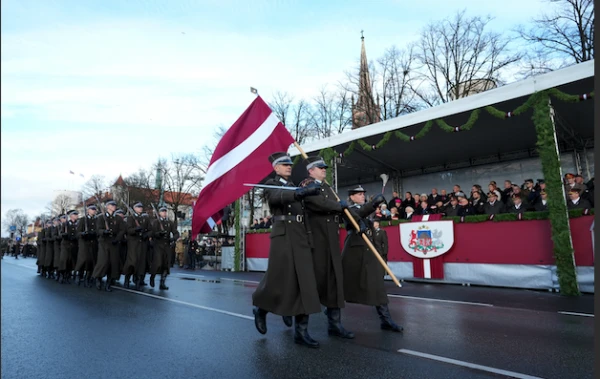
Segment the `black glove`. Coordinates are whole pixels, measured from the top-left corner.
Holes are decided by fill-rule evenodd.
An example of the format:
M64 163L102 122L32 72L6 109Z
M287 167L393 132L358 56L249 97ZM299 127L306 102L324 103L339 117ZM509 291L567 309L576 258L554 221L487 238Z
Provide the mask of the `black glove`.
M295 190L295 192L294 196L296 200L301 200L307 196L314 196L320 194L321 190L321 185L315 182L313 182L306 186L307 187L302 187Z
M120 242L117 240L113 240L111 241L112 245L116 245Z
M66 238L68 235L68 233L63 233L65 232L61 233L61 237L64 238Z
M378 194L373 200L373 206L375 210L381 203L385 203L386 201L385 197L381 194Z
M89 233L88 231L84 231L80 234L84 237L86 237L90 234Z
M161 237L165 238L166 236L167 238L168 233L169 232L164 230L160 232Z
M137 226L135 229L135 230L137 233L141 233L143 230L144 229L140 226Z
M343 210L348 208L348 203L344 200L340 200L339 203L342 209Z
M358 221L359 229L360 227L359 234L367 233L368 227L364 220L362 220L362 219Z
M176 242L175 241L175 239L174 238L170 238L170 243Z
M146 232L142 234L142 237L145 239L149 238L150 234L149 232Z
M111 234L111 230L103 230L103 235L104 235L106 236Z

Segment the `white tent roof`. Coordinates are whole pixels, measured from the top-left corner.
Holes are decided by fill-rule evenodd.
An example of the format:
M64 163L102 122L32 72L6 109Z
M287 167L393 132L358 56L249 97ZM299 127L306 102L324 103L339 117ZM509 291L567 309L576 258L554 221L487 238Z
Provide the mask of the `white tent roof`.
M503 161L537 155L535 149L537 138L531 117L532 109L520 115L506 120L494 117L486 112L481 112L477 121L471 130L457 133L446 133L435 124L423 138L410 142L405 142L394 137L382 147L371 151L364 151L358 144L352 154L343 157L338 167L338 183L355 182L358 176L365 183L371 176L376 182L382 173L400 176L409 176L446 169L457 163L469 165L483 164L487 161ZM589 61L454 101L340 134L301 146L308 155L329 147L333 148L339 153L344 152L352 142L361 139L371 146L377 144L386 132L402 129L405 135L416 135L429 120L442 119L451 125L459 126L465 123L473 110L492 105L503 111L512 111L525 102L531 94L545 89L556 88L571 95L580 95L594 90L594 61ZM593 146L593 134L594 114L593 101L569 103L551 99L555 110L561 151L572 150L576 140ZM302 165L296 165L293 173L294 179L305 176L306 172ZM294 146L289 151L292 156L300 155Z

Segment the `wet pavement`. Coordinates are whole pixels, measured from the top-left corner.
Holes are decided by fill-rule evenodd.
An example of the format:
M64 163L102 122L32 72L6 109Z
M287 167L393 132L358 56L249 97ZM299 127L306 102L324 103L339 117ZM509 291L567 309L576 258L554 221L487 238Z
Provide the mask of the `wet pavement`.
M268 315L268 333L263 336L253 326L251 295L263 274L174 269L167 281L168 291L147 287L141 292L117 288L112 293L55 282L41 277L35 271L35 260L6 257L1 262L2 378L221 378L503 378L593 378L593 295L570 299L554 293L493 288L407 283L401 289L387 283L392 317L406 329L403 334L381 331L374 307L348 304L342 314L344 326L357 335L352 341L327 336L326 315L311 315L309 327L312 336L321 343L320 349L309 349L293 343L293 329L285 327L280 317Z

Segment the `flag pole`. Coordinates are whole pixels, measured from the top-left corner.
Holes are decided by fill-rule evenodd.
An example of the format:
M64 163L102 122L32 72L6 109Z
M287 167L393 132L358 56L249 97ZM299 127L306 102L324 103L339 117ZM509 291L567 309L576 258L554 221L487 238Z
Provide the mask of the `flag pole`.
M388 266L367 236L363 233L361 234L363 239L369 248L373 253L393 281L398 287L402 287L398 280L392 272ZM353 225L356 231L360 232L360 227L354 218L353 218L348 209L344 209L344 213ZM294 140L294 145L298 150L304 159L307 159L308 157L299 144ZM340 201L340 199L336 192L335 192L332 187L332 191L338 202ZM328 182L325 180L326 184Z

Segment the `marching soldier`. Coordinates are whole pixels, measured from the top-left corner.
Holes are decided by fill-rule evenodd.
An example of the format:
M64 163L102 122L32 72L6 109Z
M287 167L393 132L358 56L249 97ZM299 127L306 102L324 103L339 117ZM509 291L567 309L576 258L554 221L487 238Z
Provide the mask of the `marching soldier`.
M98 256L98 260L93 272L93 277L96 278L96 289L101 290L103 277L107 276L105 288L106 292L111 292L111 279L116 278L119 273L119 254L118 247L119 241L122 237L122 219L115 215L116 206L116 202L112 200L108 200L105 204L106 212L96 219L96 229L99 237Z
M62 239L61 244L61 250L59 262L59 273L62 277L59 283L70 283L71 272L76 262L77 247L77 233L76 235L78 214L77 210L73 210L66 213L70 219L64 223L65 227L61 235ZM75 261L73 261L73 255L75 255ZM76 254L72 254L74 250Z
M341 322L341 310L345 305L343 283L343 273L339 237L339 230L340 218L344 208L349 207L345 201L338 202L332 188L325 182L327 166L322 157L308 157L306 166L309 176L299 186L304 187L314 183L320 185L321 190L318 196L311 196L304 199L307 228L312 249L312 257L319 295L321 304L328 308L324 311L328 317L328 334L349 339L354 338L354 334L344 328Z
M53 265L54 259L54 245L56 237L57 231L58 221L56 217L51 219L51 224L46 233L46 246L45 261L44 265L46 269L48 275L47 276L48 279L54 279L54 269Z
M284 317L285 324L291 327L291 316L295 316L295 325L294 342L314 348L319 348L319 343L311 338L307 331L309 314L320 312L319 294L317 289L311 250L304 223L302 199L320 194L320 187L314 183L294 190L265 189L264 194L272 215L274 223L271 230L270 256L267 270L252 297L254 306L255 326L261 335L267 333L266 315L270 312ZM267 185L286 187L295 186L290 180L292 168L292 160L286 152L273 153L269 158L276 174L274 178L267 181Z
M350 209L360 227L361 231L357 233L351 222L346 219L346 228L348 232L342 253L342 260L344 272L344 292L347 302L375 306L381 321L381 329L400 332L404 329L395 323L391 316L388 305L389 301L384 286L384 269L370 250L360 234L366 233L372 240L373 230L367 217L376 210L379 205L386 200L380 193L370 202L365 204L365 191L360 185L348 191L351 202Z
M62 214L58 216L58 223L56 227L54 242L54 247L53 268L56 272L56 281L64 280L59 269L60 265L61 245L62 245L63 233L65 233L66 215Z
M78 284L79 285L83 282L86 288L92 286L92 278L94 267L94 256L97 256L98 242L98 237L96 229L96 215L97 209L95 205L87 206L87 214L79 221L77 228L77 235L79 239L77 261L76 260L75 270L79 275Z
M37 261L36 263L38 267L37 273L42 275L40 276L45 276L44 262L45 256L45 236L47 225L45 222L37 236L38 250Z
M123 221L121 224L123 229L122 232L122 237L120 240L118 245L119 249L119 271L118 269L119 274L117 278L113 278L113 280L120 281L120 276L123 270L126 259L127 253L127 236L126 238L127 229L126 220L127 220L125 212L121 209L116 209L115 214L119 216Z
M125 281L124 286L129 289L129 282L132 275L134 275L135 289L140 291L146 271L147 259L147 241L150 236L148 218L142 216L143 207L142 203L136 203L133 208L134 213L127 218L126 228L127 232L127 257L122 272L125 276Z
M167 207L160 207L158 218L154 220L151 225L151 229L153 237L153 242L154 254L150 271L150 285L153 289L155 285L155 278L156 274L161 274L160 285L160 290L166 290L170 289L165 284L167 275L170 274L170 269L171 241L175 240L179 238L179 234L174 223L167 218Z

